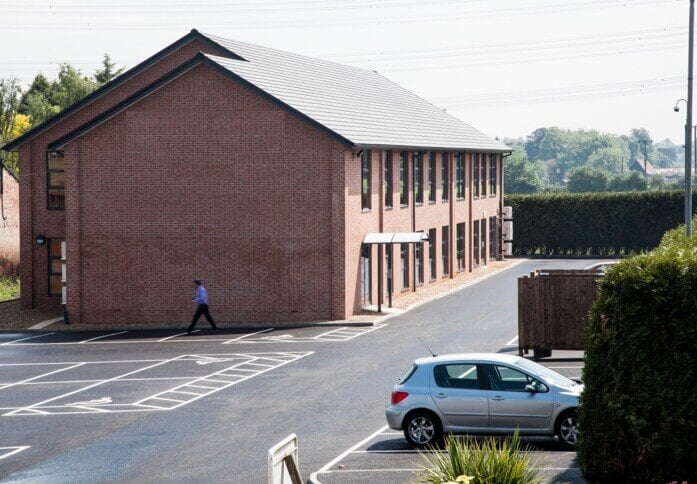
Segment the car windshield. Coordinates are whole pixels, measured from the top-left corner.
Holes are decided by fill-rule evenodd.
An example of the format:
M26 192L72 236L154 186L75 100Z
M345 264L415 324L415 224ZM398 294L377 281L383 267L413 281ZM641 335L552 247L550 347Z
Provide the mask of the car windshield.
M572 387L576 385L574 381L544 366L526 359L524 358L520 358L515 362L518 366L541 377L549 382L561 387Z

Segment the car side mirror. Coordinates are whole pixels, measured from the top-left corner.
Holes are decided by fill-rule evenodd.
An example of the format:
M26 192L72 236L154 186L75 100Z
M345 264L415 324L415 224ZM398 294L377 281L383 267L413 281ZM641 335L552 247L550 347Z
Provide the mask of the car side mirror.
M533 384L527 384L525 387L525 391L528 392L533 393L537 393L537 389L535 385Z

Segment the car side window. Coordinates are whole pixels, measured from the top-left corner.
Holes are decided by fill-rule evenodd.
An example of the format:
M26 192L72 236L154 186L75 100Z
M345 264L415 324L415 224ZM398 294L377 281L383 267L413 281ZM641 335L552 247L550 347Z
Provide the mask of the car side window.
M439 387L449 388L470 389L480 389L477 368L477 364L456 363L451 364L439 365L434 367L434 380Z
M527 385L532 385L537 392L543 393L549 390L542 382L518 370L502 365L487 365L487 379L492 390L524 392Z

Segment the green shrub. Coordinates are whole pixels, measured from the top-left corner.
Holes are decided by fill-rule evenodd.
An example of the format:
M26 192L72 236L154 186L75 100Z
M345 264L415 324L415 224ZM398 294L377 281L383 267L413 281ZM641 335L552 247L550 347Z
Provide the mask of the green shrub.
M597 193L565 193L522 195L506 195L504 203L513 207L514 229L513 251L517 255L624 255L640 253L657 247L664 233L684 221L684 191L652 191L647 192ZM697 207L697 193L693 197L693 206Z
M654 251L625 260L608 271L599 286L598 298L593 306L587 334L585 364L583 375L585 386L580 405L580 427L579 458L584 476L589 482L697 482L697 328L697 238L684 238L679 228L666 234L660 246Z
M522 451L517 431L512 438L501 440L490 438L480 441L468 438L464 439L458 438L451 435L446 438L445 452L436 450L428 454L422 454L424 462L418 474L419 483L440 484L465 481L474 484L520 484L537 482L537 470L533 468L529 455Z

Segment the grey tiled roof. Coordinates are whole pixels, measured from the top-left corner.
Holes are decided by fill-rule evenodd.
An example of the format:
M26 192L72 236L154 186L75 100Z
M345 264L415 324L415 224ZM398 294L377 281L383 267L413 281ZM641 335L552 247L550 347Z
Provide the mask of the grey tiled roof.
M510 151L509 147L491 138L375 72L273 49L225 39L213 35L201 34L245 59L239 60L208 55L209 59L275 98L354 144L363 147L393 147L459 150Z

